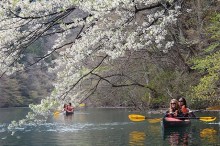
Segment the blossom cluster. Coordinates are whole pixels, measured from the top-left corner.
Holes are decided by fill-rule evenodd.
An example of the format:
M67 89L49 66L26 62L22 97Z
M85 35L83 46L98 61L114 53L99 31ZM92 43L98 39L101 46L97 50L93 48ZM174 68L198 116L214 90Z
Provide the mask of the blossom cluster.
M115 59L124 56L127 50L134 51L156 47L165 53L167 53L174 43L171 41L166 41L166 37L168 33L167 28L176 23L178 17L180 8L176 2L178 0L84 0L32 0L1 0L0 5L0 56L2 59L0 62L0 74L6 73L10 74L17 70L21 70L24 66L17 61L22 58L22 53L25 48L36 40L46 35L54 33L57 39L48 54L58 49L59 56L53 62L56 66L48 70L57 73L56 83L54 81L54 90L49 97L47 97L38 105L34 105L30 106L37 115L46 115L59 106L67 99L77 104L79 95L85 93L76 85L83 79L89 78L90 69L85 67L82 62L86 59L94 60L101 55L108 55L110 59ZM69 36L76 34L75 38L69 45ZM163 5L169 2L170 8ZM57 29L62 30L58 33Z

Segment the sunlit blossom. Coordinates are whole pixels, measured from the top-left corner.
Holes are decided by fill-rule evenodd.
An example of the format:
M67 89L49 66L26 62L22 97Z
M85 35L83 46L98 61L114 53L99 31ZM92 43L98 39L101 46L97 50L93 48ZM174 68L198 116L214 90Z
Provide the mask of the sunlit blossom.
M51 95L42 100L40 105L29 105L33 112L26 117L30 120L23 120L17 123L13 121L8 128L13 129L13 127L20 126L34 119L35 123L41 122L36 119L37 115L41 115L45 118L52 111L65 102L65 100L69 100L77 105L81 98L85 92L77 89L81 88L73 85L80 82L80 77L89 78L89 69L85 68L82 62L89 57L92 60L101 54L108 55L110 59L116 59L125 55L126 50L137 51L144 48L151 48L152 44L165 53L173 46L174 42L166 42L167 32L167 26L175 24L180 13L180 7L178 6L169 9L163 10L164 6L162 4L169 2L172 6L175 1L171 0L108 0L58 0L54 1L50 0L35 0L37 1L23 0L18 1L12 0L2 0L0 3L0 59L0 74L11 74L16 71L24 69L23 65L13 61L21 59L20 51L32 42L45 35L56 34L54 44L48 54L53 53L53 49L57 49L56 53L59 54L56 59L51 62L56 66L47 70L58 74L54 85L54 90ZM140 13L134 9L140 5L142 8L151 6L161 4L161 9L154 9L155 13L147 13L138 20ZM80 33L78 38L72 40L71 44L64 46L70 41L68 37L73 34L72 28L75 28L74 34ZM57 29L61 31L56 33Z

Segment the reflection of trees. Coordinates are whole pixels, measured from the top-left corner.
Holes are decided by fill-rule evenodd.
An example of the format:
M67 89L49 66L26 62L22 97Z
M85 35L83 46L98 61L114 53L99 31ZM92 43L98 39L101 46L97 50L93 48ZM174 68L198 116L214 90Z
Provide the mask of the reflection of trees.
M211 143L217 143L217 131L213 128L204 128L206 129L202 129L200 132L200 136L201 138L206 140Z
M181 134L177 132L173 132L173 133L169 135L169 141L171 146L175 146L180 145L180 144L184 146L188 146L188 134L186 133L185 132L182 136Z
M68 124L70 124L74 121L73 120L74 115L69 115L67 116L62 113L58 114L56 114L53 116L53 120L56 122Z
M54 122L69 124L71 124L75 121L76 122L80 121L82 123L86 123L88 121L88 117L89 118L87 113L83 113L77 112L75 115L75 113L72 115L70 115L66 116L66 115L62 113L58 114L54 114L52 119L53 119Z
M146 137L145 133L143 132L136 131L132 131L129 135L129 145L131 146L135 145L136 146L144 146L145 137Z
M172 146L180 144L179 143L179 134L177 133L172 133L169 137L169 141L171 145Z
M161 122L161 118L155 118L151 119L148 119L147 121L152 124L154 123L158 123Z
M176 128L171 128L163 129L163 136L164 140L166 140L169 144L171 146L180 146L178 145L184 146L188 146L189 144L189 140L191 139L192 135L190 133L192 132L189 128L185 127L178 127L180 128L174 127Z
M64 120L66 124L71 124L73 120L73 115L67 115L69 116L64 115Z

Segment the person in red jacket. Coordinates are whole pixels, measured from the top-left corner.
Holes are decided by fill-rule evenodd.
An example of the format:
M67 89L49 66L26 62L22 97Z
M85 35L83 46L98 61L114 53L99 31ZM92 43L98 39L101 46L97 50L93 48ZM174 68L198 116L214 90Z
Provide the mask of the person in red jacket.
M179 104L180 112L183 117L195 117L195 116L191 110L190 112L190 110L187 106L186 99L182 97L180 98L179 98L178 102Z
M66 111L66 115L69 115L74 113L74 108L70 102L69 105L67 107Z

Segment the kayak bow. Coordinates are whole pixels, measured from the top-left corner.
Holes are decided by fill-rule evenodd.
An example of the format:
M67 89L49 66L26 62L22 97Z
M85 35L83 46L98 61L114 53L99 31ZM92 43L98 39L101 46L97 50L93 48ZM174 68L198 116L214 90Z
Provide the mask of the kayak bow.
M178 127L189 126L191 123L192 122L188 119L181 119L170 117L164 117L162 121L162 123L163 127L167 128L168 127Z

